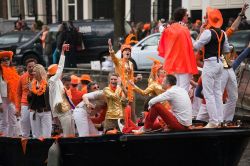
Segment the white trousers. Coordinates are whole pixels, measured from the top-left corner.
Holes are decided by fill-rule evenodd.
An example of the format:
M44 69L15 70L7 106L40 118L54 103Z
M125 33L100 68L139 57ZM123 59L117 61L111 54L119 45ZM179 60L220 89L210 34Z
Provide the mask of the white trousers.
M193 96L192 107L192 116L195 117L196 117L198 113L201 106L201 100L198 96L197 98L195 95ZM194 90L194 92L195 94L196 87Z
M223 69L222 74L221 89L223 94L225 88L227 90L228 98L227 102L223 105L223 120L228 121L232 121L234 116L236 105L238 98L238 92L237 81L235 73L233 69L234 68L229 68L231 69Z
M206 101L206 105L209 116L209 122L211 123L218 124L218 123L223 121L223 104L222 99L221 82L221 78L223 67L223 65L219 59L218 63L216 57L211 57L213 58L206 59L204 60L204 64L203 68L202 77L203 91L204 97Z
M31 126L30 121L30 111L28 107L29 106L23 106L25 105L21 106L21 115L20 120L21 128L22 136L25 137L29 137L30 135Z
M192 74L175 74L175 76L177 80L177 86L184 88L187 92L189 91L190 83L190 82L192 78Z
M3 102L2 103L3 112L0 113L0 132L4 133L3 134L3 136L13 137L14 136L18 136L16 132L15 134L17 121L15 114L16 112L14 104L10 102L7 98L2 98Z
M38 113L37 111L35 115L35 120L33 119L34 111L33 111L31 112L30 113L30 118L32 133L34 138L37 138L42 137L47 138L51 137L52 127L52 116L51 111Z
M70 110L64 113L59 114L58 117L59 121L60 121L63 132L63 137L75 136L75 125L72 115L72 110Z
M88 113L84 108L80 107L79 108L75 108L73 115L76 125L78 131L79 137L82 137L94 135L99 135L99 133L97 129L95 127L93 123L89 117L89 115Z
M209 121L209 116L208 112L206 108L206 104L204 104L202 103L200 107L199 111L197 115L196 120L199 120L207 122Z

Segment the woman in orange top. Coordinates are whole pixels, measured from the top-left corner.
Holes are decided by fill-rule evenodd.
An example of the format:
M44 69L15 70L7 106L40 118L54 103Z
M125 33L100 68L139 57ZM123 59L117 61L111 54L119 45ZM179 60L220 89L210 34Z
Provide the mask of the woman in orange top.
M0 73L1 77L0 78L0 122L1 120L0 127L0 133L1 133L5 136L16 136L15 130L17 121L15 116L16 110L15 106L17 106L18 99L17 98L17 91L19 76L15 68L11 65L13 53L12 51L4 51L0 52L0 62L1 60Z

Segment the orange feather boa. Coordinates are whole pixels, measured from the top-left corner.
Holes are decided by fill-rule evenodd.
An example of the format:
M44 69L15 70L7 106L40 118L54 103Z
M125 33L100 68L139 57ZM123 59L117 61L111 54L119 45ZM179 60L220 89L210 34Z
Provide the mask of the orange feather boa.
M18 82L20 77L17 72L15 68L16 67L10 67L2 66L2 70L3 74L2 75L4 80L6 81L7 85L8 98L13 104L17 105L18 100L17 98L17 94Z

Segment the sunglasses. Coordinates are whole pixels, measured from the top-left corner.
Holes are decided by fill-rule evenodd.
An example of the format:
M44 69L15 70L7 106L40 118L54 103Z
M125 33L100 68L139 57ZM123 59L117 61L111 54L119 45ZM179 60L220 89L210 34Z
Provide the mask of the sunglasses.
M11 60L8 58L4 58L0 60L3 62L6 62Z
M96 90L99 89L99 86L94 86L92 89Z

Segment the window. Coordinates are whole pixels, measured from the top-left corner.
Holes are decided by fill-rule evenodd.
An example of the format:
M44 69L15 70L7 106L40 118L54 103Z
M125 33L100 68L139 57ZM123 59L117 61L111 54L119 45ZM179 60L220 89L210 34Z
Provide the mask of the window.
M27 0L27 6L28 16L30 17L34 16L35 13L36 15L37 11L37 0Z
M9 35L4 35L0 37L0 44L12 44L20 42L19 41L20 35L18 34L7 34Z
M20 5L20 0L10 0L11 13L11 17L18 17L20 14L20 7L19 3Z
M77 11L77 5L75 0L68 0L68 20L76 20L77 18L77 13L76 15Z
M33 38L35 36L32 34L23 34L21 41L21 42L25 42Z
M151 37L144 41L142 44L149 46L154 46L158 45L158 40L159 42L160 35L156 35L156 36Z

